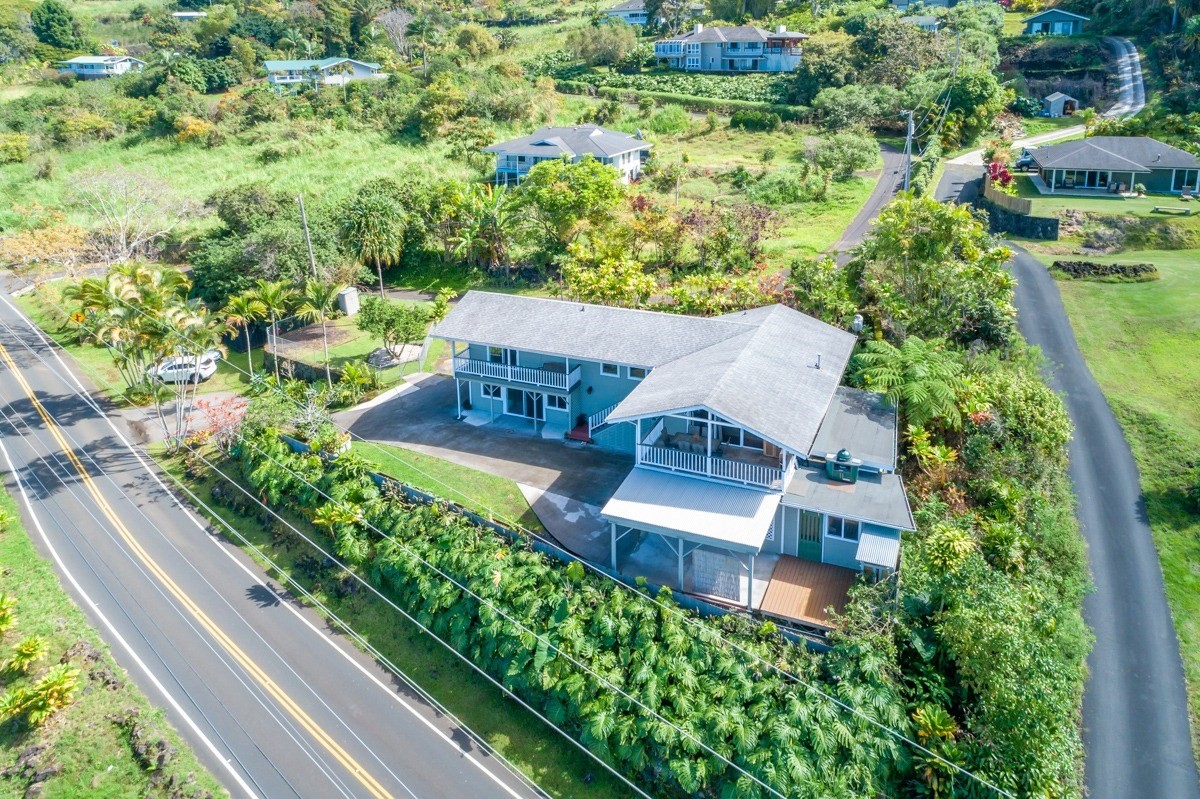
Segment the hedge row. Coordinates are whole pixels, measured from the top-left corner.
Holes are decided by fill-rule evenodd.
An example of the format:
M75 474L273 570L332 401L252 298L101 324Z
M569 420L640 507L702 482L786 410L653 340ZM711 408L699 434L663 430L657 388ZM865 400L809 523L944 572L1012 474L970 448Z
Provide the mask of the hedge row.
M882 661L835 650L821 659L767 629L733 615L685 624L667 590L655 597L627 590L576 567L572 569L437 506L416 506L376 485L362 461L350 453L331 462L291 451L273 428L247 423L235 454L249 487L273 506L288 505L309 516L328 535L339 556L361 569L376 586L466 656L653 795L671 799L733 797L767 799L767 791L678 731L684 728L785 796L878 796L901 758L897 744L862 716L850 716L807 688L763 667L748 651L795 673L887 726L904 726L904 703ZM661 715L662 720L612 689L605 680ZM437 575L427 562L470 589L470 594ZM366 524L385 530L393 540L381 540ZM604 676L604 680L574 665L571 658ZM495 611L497 606L529 632ZM340 503L327 503L322 494L337 497ZM252 416L265 415L252 404Z
M1142 282L1155 280L1160 277L1158 270L1153 264L1146 263L1132 264L1105 264L1087 261L1078 260L1074 261L1055 261L1052 267L1073 279L1110 278Z
M612 99L624 99L628 97L647 97L661 104L677 104L691 111L702 112L711 111L724 114L732 114L740 110L769 112L778 114L782 120L804 122L811 120L812 110L805 106L795 106L743 100L717 99L664 92L606 87L598 87L584 81L558 80L554 84L559 92L568 94L591 95Z

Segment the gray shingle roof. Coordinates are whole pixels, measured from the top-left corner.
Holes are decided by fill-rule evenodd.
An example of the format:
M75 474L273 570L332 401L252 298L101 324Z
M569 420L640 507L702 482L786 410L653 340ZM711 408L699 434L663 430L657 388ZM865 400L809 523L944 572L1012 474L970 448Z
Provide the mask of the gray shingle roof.
M612 156L632 151L649 149L652 144L629 134L608 130L595 125L579 125L567 127L542 127L530 134L482 148L486 152L556 157L563 154L574 157L589 154L596 156Z
M790 38L809 38L807 34L791 31L786 31L779 33L774 33L755 26L702 26L699 31L694 30L659 40L665 42L748 42L752 41L765 42L771 37Z
M1077 14L1056 8L1049 8L1031 16L1023 19L1022 22L1027 22L1035 20L1047 15L1062 15L1085 21L1090 21L1090 17Z
M852 484L829 480L822 469L797 469L783 497L783 504L862 521L900 530L914 530L915 526L900 476L895 474L881 474L861 473L857 482Z
M608 12L619 12L640 11L645 9L645 0L625 0L625 2L620 3L609 8Z
M607 420L615 422L701 406L801 455L807 455L836 390L857 337L791 309L778 305L710 320L726 324L734 321L750 329L656 368L612 412Z
M895 471L897 458L897 409L883 394L839 386L813 444L813 454L820 455L835 453L845 447L867 467L887 471Z
M1058 169L1081 169L1146 172L1151 169L1200 168L1200 159L1188 152L1148 137L1101 136L1039 147L1031 151L1031 155L1040 167Z
M469 291L455 306L445 319L431 333L437 337L583 359L646 367L657 367L747 331L747 326L719 320L566 301L477 291Z
M609 416L610 423L702 406L788 449L807 456L836 391L855 342L855 336L779 304L714 318L705 318L510 295L470 291L431 333L436 337L591 360L653 368Z

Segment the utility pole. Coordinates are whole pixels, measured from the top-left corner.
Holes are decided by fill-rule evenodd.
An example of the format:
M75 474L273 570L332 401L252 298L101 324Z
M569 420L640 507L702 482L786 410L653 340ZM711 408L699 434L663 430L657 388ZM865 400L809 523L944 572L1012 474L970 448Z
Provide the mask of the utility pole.
M906 116L905 164L903 190L908 191L910 187L912 155L912 147L914 131L913 110L902 110L901 114Z
M313 278L318 280L318 277L308 224L302 195L298 195L297 197L305 238L308 255Z

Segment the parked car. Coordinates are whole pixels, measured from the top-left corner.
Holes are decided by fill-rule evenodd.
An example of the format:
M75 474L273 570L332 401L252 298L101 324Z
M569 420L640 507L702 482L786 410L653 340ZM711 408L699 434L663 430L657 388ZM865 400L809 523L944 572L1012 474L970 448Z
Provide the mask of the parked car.
M217 371L217 363L222 357L222 353L218 350L210 350L197 357L185 356L179 356L167 359L148 370L148 377L166 383L195 382L201 382L210 378Z
M1018 171L1037 170L1037 164L1029 150L1024 150L1019 158L1014 162L1014 169Z

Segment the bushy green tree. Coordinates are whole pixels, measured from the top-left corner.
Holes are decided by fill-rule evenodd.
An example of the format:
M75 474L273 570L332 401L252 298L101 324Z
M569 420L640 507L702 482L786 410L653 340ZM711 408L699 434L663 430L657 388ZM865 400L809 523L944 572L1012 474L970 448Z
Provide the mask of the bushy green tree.
M597 28L577 29L568 34L566 41L567 50L577 58L593 66L614 66L626 59L637 46L637 38L632 26L622 22L605 23Z
M520 202L548 248L560 252L577 234L583 224L601 225L610 220L626 196L627 190L615 168L601 163L589 155L576 164L563 159L542 162L532 167L516 192Z
M30 11L30 22L32 31L39 41L45 44L65 50L75 50L83 47L84 39L80 24L66 4L58 0L43 0Z
M424 338L430 320L428 312L420 306L406 305L371 296L364 298L359 312L355 319L357 328L381 340L384 347L394 353L398 346L406 343L417 342Z
M852 177L856 171L866 169L874 165L878 158L879 147L874 138L861 129L839 132L822 138L815 149L815 160L820 167L831 175L834 180L847 180Z
M455 45L472 59L478 59L496 53L499 49L499 44L496 38L485 28L476 24L469 24L461 26L455 37Z

